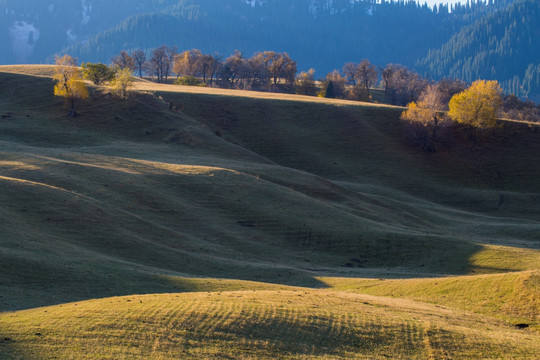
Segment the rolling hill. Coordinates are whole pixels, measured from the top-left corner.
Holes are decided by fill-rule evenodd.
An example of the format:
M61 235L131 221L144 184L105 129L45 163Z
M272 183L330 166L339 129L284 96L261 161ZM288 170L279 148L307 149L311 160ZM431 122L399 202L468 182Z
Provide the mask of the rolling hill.
M530 360L538 350L538 286L540 217L538 171L531 159L539 158L538 127L508 123L475 145L456 138L436 154L426 154L408 144L399 123L400 108L363 103L274 94L179 87L138 81L138 90L127 103L114 99L105 87L91 87L92 98L78 104L79 118L67 118L61 100L52 96L51 66L0 66L0 311L0 358L207 358L271 358L280 355L291 358L498 358L503 354ZM515 329L515 324L527 324L528 329Z
M11 340L0 343L0 347L9 350L7 359L28 358L40 359L57 357L95 359L109 358L196 359L276 359L494 359L502 357L516 359L533 359L540 349L537 334L524 334L501 323L471 313L410 301L331 291L266 290L262 291L231 291L206 293L133 296L67 304L19 312L12 316L0 317L0 329ZM65 344L76 344L76 349Z

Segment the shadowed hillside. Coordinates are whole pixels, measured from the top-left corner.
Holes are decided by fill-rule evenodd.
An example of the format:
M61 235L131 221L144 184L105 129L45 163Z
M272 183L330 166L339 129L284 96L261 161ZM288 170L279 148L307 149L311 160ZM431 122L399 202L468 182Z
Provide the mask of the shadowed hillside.
M290 356L351 357L361 346L342 347L341 342L369 338L367 355L380 345L394 359L404 344L389 340L397 335L413 337L410 358L429 358L429 351L444 352L449 358L476 358L479 349L493 359L506 350L528 359L534 351L530 339L518 346L522 334L508 327L523 320L536 329L538 322L538 303L516 300L537 297L540 220L538 169L530 163L539 155L537 128L508 124L475 145L456 138L438 153L427 155L407 144L398 120L400 108L281 95L201 89L191 93L186 88L138 83L141 90L125 103L111 97L105 87L91 88L91 99L76 104L80 117L68 118L60 100L52 95L51 67L0 67L0 310L9 311L90 299L139 294L155 294L150 301L165 301L159 319L181 312L164 293L194 292L180 296L195 303L206 290L214 300L223 291L256 292L224 311L243 319L243 307L266 298L262 290L272 291L273 305L260 311L272 311L276 316L258 319L246 318L245 326L229 340L244 349L255 346L242 331L265 323L269 332L246 357L271 357L285 352ZM472 335L453 310L450 323L439 323L433 311L392 303L388 312L371 313L376 317L398 316L378 331L372 320L351 319L344 325L330 323L350 312L370 313L353 296L336 294L343 290L409 298L473 312L498 330L486 328ZM15 358L60 341L56 338L30 339L27 334L57 332L68 313L51 309L41 318L30 312L5 313L0 316L0 337L11 339L0 343L0 357ZM140 353L115 352L116 342L98 352L137 359L153 353L164 358L178 349L177 339L196 345L189 356L230 356L219 326L211 322L192 329L195 338L173 335L162 351L144 339ZM304 338L277 346L273 340L291 335L273 331L291 322L302 329L315 328L339 334L321 350L305 348L307 343L319 342L317 332L306 333ZM456 296L500 281L496 276L506 276L499 288L488 286L495 294L487 298ZM454 277L444 282L452 298L436 291L440 276L486 274L481 277ZM308 307L339 306L330 313L323 309L317 321L306 320ZM96 327L82 331L84 321L67 332L110 337ZM299 309L288 308L289 301L305 291L308 298ZM50 357L79 356L62 346L50 350ZM92 347L91 341L69 338L70 349ZM346 298L335 305L320 302L319 294ZM434 333L440 344L412 350ZM121 328L147 320L122 316ZM183 323L194 321L204 315L187 311ZM223 320L222 310L212 309L205 316ZM104 308L108 298L83 305ZM360 324L370 324L367 334L358 335ZM420 311L427 321L418 323L413 311ZM140 330L140 336L156 332L152 326ZM504 345L500 337L511 336L516 342ZM112 320L111 314L101 314L104 326ZM414 325L413 336L398 330ZM128 297L117 301L136 300L146 302L146 298ZM157 310L152 307L140 309L142 315ZM508 306L493 305L499 296ZM169 329L158 319L157 328Z
M529 269L538 258L537 252L526 248L537 248L538 214L533 182L534 166L519 173L510 168L507 173L520 182L504 188L504 177L494 182L489 171L478 170L474 161L507 161L498 150L482 149L478 160L461 159L451 151L427 158L403 142L397 120L399 110L367 106L322 104L181 93L158 93L165 102L150 94L139 94L125 104L110 97L104 89L95 88L91 100L79 105L81 117L68 119L60 101L51 95L52 81L48 78L4 73L0 79L2 86L2 182L3 272L7 288L16 287L27 302L32 301L22 280L36 273L40 286L31 285L32 291L43 287L39 302L55 302L54 298L81 299L97 292L106 295L173 290L170 284L152 281L156 275L169 274L184 276L199 275L257 280L296 285L319 286L312 272L366 274L381 272L444 274ZM522 260L476 266L467 259L483 249L481 243L525 247ZM88 286L74 292L62 282L76 284L87 276L87 271L94 273ZM7 308L27 306L9 297L2 300ZM171 111L167 103L171 100L183 111ZM529 203L527 216L515 209ZM526 140L534 135L525 130L518 134ZM511 152L524 151L512 142ZM124 281L127 272L133 281Z

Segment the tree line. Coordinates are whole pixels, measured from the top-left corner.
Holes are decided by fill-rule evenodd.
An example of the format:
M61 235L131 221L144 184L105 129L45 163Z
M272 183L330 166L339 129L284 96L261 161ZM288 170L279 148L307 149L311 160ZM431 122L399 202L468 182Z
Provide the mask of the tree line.
M429 81L403 65L390 64L381 69L366 59L357 63L349 62L343 65L341 71L336 69L327 74L324 78L315 79L315 69L298 73L297 64L286 52L264 51L258 52L249 57L237 50L227 58L214 54L205 54L200 49L195 49L179 52L177 47L163 45L152 50L149 54L140 48L129 53L124 50L111 58L112 67L132 69L139 77L149 77L158 82L172 82L183 85L199 85L226 88L293 93L307 95L368 101L372 99L372 89L377 86L383 86L386 100L393 105L405 105L409 102L416 100Z
M315 69L298 73L296 61L286 52L266 51L257 52L249 58L236 49L228 58L217 54L207 54L198 49L187 50L180 52L177 47L164 45L147 52L140 48L130 53L124 50L111 58L111 66L120 69L128 68L140 77L148 77L158 82L171 82L182 85L195 85L250 90L280 92L335 98L369 101L373 101L373 89L377 87L385 94L380 101L394 105L404 106L413 101L417 101L424 90L435 82L400 64L388 64L383 67L378 67L367 59L356 62L346 62L340 70L335 69L322 78L315 79ZM438 82L448 101L451 96L467 87L467 83L461 80L444 78Z
M323 78L316 79L314 69L297 73L297 63L285 52L265 51L257 52L249 58L236 49L228 58L215 54L207 54L198 49L187 50L180 52L177 47L163 45L148 52L142 49L135 50L130 53L124 50L111 58L111 67L117 69L129 69L140 77L148 77L158 82L170 82L181 85L193 85L250 90L280 92L324 97L366 101L374 101L373 90L376 86L383 95L375 97L377 101L400 106L405 106L412 102L417 102L430 85L437 85L444 96L444 100L447 104L453 95L465 90L469 84L461 80L444 78L438 82L422 77L419 73L400 64L388 64L384 67L378 67L366 59L357 62L348 62L343 65L341 70L334 69ZM538 121L535 105L529 101L523 102L514 96L505 101L505 115L527 121Z
M196 49L179 52L177 47L161 46L152 50L148 56L141 48L132 52L122 51L111 59L112 65L121 68L128 68L134 71L139 77L148 76L158 82L169 82L171 77L175 77L174 82L178 84L188 84L254 90L282 91L290 92L293 87L297 70L296 62L286 53L280 53L273 51L265 51L259 52L248 58L239 51L235 51L230 57L224 58L218 55L206 54L200 50Z

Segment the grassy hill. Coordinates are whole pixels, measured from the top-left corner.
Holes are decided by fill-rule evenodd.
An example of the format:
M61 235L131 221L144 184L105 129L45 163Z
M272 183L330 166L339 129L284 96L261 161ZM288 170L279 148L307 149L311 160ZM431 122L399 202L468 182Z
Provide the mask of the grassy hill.
M540 216L538 170L533 160L540 156L537 127L509 123L475 145L456 138L438 153L426 155L406 142L398 117L401 109L369 104L294 96L180 87L137 82L138 91L128 103L111 98L106 88L91 88L92 98L77 105L80 117L68 118L60 100L52 95L51 68L42 66L0 67L0 311L32 310L0 313L0 358L80 358L84 353L95 358L170 358L172 353L186 351L185 357L219 357L270 358L282 353L289 357L472 358L496 358L511 352L515 358L533 358L539 323L538 287ZM177 295L191 310L182 310L174 300ZM192 324L189 337L179 333L187 323ZM529 329L514 330L515 323L528 323ZM43 309L39 307L101 298ZM134 334L131 342L124 342L126 330ZM450 318L440 320L441 305ZM375 301L376 312L362 301ZM345 323L334 322L357 313ZM226 290L227 301L217 301ZM348 292L384 296L375 298ZM266 314L264 319L245 314ZM165 337L154 337L157 328ZM140 298L133 294L156 294ZM100 326L86 320L92 316ZM204 298L207 305L195 307ZM414 300L393 300L391 296ZM74 315L75 306L83 312Z
M321 290L302 291L280 290L211 292L207 293L146 295L95 300L24 311L0 318L0 329L9 340L0 342L0 348L8 351L8 359L28 358L39 359L63 358L86 359L144 358L161 359L209 359L213 358L232 359L345 359L495 359L499 358L532 359L540 350L537 334L526 335L497 321L489 321L477 315L407 300L385 298Z

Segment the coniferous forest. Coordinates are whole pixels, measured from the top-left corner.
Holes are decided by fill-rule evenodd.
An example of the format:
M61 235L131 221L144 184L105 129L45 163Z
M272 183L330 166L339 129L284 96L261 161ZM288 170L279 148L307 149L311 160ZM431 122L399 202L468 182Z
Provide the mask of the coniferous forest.
M428 55L419 62L419 69L435 78L447 76L471 82L477 79L497 79L507 91L521 97L527 97L540 102L540 48L537 43L540 35L540 2L535 0L522 0L516 2L507 8L493 13L479 19L456 34L439 49L429 51Z

